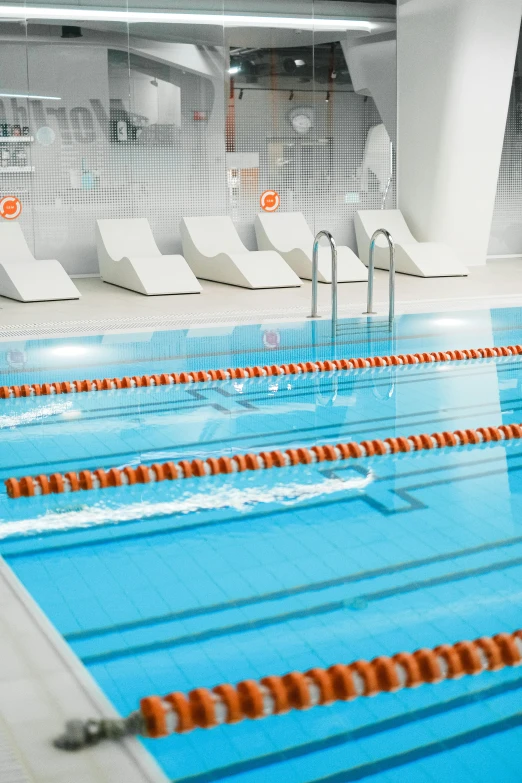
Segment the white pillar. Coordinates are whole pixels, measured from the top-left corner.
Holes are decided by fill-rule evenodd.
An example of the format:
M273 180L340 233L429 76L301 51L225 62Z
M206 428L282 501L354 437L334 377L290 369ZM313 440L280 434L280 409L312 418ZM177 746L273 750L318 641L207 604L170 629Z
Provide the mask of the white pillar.
M372 97L390 138L395 146L396 140L397 106L396 44L395 36L387 35L371 37L367 40L361 38L354 41L349 38L341 42L355 93Z
M481 265L485 263L495 198L496 188L522 13L522 0L398 0L398 41L397 45L398 93L398 204L417 240L445 242L458 251L464 265Z

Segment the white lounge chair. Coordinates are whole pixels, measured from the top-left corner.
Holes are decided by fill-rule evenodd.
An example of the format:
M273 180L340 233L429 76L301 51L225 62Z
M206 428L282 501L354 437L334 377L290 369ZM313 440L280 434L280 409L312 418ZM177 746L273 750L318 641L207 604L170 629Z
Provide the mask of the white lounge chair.
M96 221L96 240L100 272L103 281L146 295L158 295L200 293L202 288L182 255L163 255L157 247L147 218L137 219L100 219Z
M31 253L19 224L4 222L0 227L0 295L23 302L50 301L74 299L80 299L80 293L61 265L57 260L37 260Z
M300 278L312 280L312 260L314 237L302 213L284 213L258 214L255 219L255 229L259 250L274 250L281 255ZM338 282L354 282L365 281L369 278L367 269L351 249L346 246L337 246ZM331 249L328 245L321 245L318 254L318 282L332 283Z
M249 251L242 242L230 217L205 217L183 218L181 222L181 234L184 254L194 273L200 278L253 289L293 287L302 285L301 280L278 253L273 251Z
M468 271L452 248L446 244L429 242L418 242L411 233L400 210L359 210L355 216L355 226L359 257L367 266L369 262L369 248L372 235L379 227L389 231L395 243L396 272L423 277L467 276ZM374 255L375 267L383 269L389 269L389 254L388 245L384 237L379 236L376 242Z

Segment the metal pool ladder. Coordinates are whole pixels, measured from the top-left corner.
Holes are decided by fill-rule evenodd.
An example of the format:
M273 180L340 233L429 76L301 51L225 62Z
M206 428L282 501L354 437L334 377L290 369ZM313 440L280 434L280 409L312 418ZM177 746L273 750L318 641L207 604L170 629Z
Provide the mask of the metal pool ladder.
M367 304L367 309L364 314L377 314L373 309L374 264L374 253L376 241L379 235L383 235L388 242L389 250L389 326L392 327L394 319L395 299L395 245L391 235L385 228L379 228L373 234L371 238L369 253L368 283Z
M315 237L313 246L312 269L312 302L310 318L318 318L318 278L318 255L320 239L326 237L330 245L331 252L332 274L332 339L336 337L338 302L337 289L338 285L337 274L337 250L335 241L331 233L325 230L320 230Z

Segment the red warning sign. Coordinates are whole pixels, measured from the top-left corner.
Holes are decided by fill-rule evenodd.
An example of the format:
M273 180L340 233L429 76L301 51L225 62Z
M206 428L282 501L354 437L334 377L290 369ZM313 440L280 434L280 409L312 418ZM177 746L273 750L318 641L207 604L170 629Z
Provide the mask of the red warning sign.
M7 220L13 220L19 217L22 211L22 205L20 200L14 196L5 196L0 201L0 216Z
M278 193L274 190L266 190L261 194L260 199L260 205L263 210L267 212L275 212L279 208L280 204L280 197Z

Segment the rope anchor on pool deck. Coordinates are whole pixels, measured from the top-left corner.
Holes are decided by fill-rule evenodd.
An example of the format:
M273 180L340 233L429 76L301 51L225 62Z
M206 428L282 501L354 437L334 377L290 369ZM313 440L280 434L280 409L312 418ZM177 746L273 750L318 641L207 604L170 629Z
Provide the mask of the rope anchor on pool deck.
M176 373L168 373L118 378L110 378L8 386L0 386L0 399L27 397L103 391L184 384L201 382L271 376L295 375L303 373L326 372L395 366L516 356L522 355L522 345L509 346L387 356L295 363L279 365L250 367Z
M511 633L503 633L470 641L462 641L452 645L443 644L432 649L422 648L413 653L401 652L391 657L379 656L370 661L360 660L350 664L337 664L326 669L315 667L305 673L292 672L282 676L267 676L259 680L245 680L236 685L222 684L211 689L197 688L186 694L174 692L163 697L151 696L141 699L139 710L124 718L67 722L65 733L54 741L56 746L68 750L75 750L105 739L117 739L138 734L152 738L162 738L174 733L185 733L197 728L209 729L219 725L237 723L245 719L257 719L341 701L351 701L355 699L444 681L520 665L522 661L522 629Z
M198 478L213 475L287 467L302 464L362 458L451 447L503 442L522 439L522 425L513 424L493 427L440 432L429 435L425 434L370 440L333 445L326 445L238 455L232 456L210 457L205 460L196 459L189 461L158 463L133 467L73 471L62 474L58 473L7 479L5 485L9 497L16 498L89 490L190 478Z

